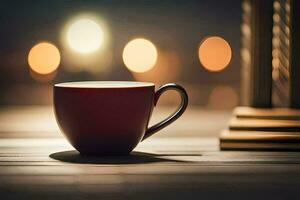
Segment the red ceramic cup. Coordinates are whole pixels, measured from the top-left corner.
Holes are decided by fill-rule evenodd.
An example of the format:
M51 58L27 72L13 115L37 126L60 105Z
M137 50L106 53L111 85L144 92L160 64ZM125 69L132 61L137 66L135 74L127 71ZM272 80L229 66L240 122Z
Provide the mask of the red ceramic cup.
M188 101L188 97L186 91L180 86L174 83L170 83L162 86L155 92L155 87L153 83L135 82L95 81L89 81L85 82L73 82L54 84L54 109L57 122L61 130L74 148L82 154L93 155L122 155L129 154L136 146L140 142L171 123L181 116L187 107ZM149 128L148 124L153 108L156 104L161 94L168 90L175 90L179 92L181 97L181 104L175 112L163 121Z

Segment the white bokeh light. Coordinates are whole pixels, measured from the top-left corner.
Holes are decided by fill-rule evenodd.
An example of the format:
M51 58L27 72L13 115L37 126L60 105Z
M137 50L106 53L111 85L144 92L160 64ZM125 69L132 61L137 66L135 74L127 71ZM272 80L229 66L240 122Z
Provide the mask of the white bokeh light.
M140 73L148 71L153 68L157 61L158 54L155 45L150 41L146 39L141 38L137 38L127 43L123 51L123 61L127 68L131 71L135 72Z
M94 52L95 51L100 48L103 42L103 39L104 35L103 30L99 24L92 20L87 18L83 18L74 22L68 27L66 36L68 45L76 52L85 54Z

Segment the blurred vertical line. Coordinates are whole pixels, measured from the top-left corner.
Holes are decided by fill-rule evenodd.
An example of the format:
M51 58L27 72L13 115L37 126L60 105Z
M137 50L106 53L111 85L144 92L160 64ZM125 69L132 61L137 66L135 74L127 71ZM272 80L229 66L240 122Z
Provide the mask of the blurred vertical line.
M291 37L290 46L291 44L290 53L290 107L295 108L300 108L300 1L298 0L290 0L291 20L291 26L290 31Z
M272 89L272 41L273 19L273 0L244 0L242 5L244 16L243 23L250 28L250 34L248 35L242 32L242 41L246 41L248 42L243 42L242 51L247 51L250 55L250 60L246 60L242 55L242 93L243 97L242 101L244 105L255 107L271 107L272 105L271 101Z
M251 47L251 28L250 24L251 14L251 7L250 0L244 0L242 3L242 18L241 33L242 31L241 38L241 69L242 67L241 74L241 104L244 105L249 105L250 103L250 92L249 94L250 88L250 75L249 77L250 72L251 56L252 56L250 51Z
M290 89L290 71L289 73L290 67L289 65L290 55L290 0L274 0L274 12L273 19L274 23L273 32L273 52L276 52L273 55L273 63L272 61L273 69L273 84L272 101L274 106L279 107L286 107L289 105Z

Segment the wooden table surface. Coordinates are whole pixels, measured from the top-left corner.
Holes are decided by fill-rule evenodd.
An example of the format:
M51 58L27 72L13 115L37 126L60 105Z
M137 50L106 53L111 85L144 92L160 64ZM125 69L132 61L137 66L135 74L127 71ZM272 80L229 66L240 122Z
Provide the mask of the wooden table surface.
M231 115L231 111L213 111L190 108L183 117L167 128L156 135L139 144L130 157L81 157L60 134L54 119L51 107L1 107L0 115L0 199L88 199L195 199L293 199L299 199L300 193L300 152L260 152L234 151L219 151L217 136L226 125ZM152 122L161 119L170 112L170 108L161 108L159 112L155 111Z

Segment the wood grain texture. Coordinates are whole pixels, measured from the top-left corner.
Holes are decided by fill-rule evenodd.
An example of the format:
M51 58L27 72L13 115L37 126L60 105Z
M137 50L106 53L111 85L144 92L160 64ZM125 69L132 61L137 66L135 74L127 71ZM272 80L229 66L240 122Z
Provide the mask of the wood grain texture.
M300 153L294 152L234 152L228 151L219 152L218 147L218 142L216 138L164 138L150 139L140 144L131 157L116 158L112 157L100 158L90 157L82 159L68 144L62 137L61 139L6 139L1 141L0 147L0 174L0 195L6 199L16 199L22 197L22 199L63 199L74 195L75 199L97 198L118 199L123 199L125 194L134 199L144 198L151 199L163 196L167 199L196 198L204 197L218 200L221 196L214 193L222 194L223 199L239 199L241 194L250 195L252 199L260 196L260 191L264 190L265 196L280 199L273 195L284 195L287 191L290 197L296 196L300 182L299 173ZM54 153L66 155L63 162L49 156ZM138 157L133 157L138 153L144 155L142 160ZM77 160L73 161L74 155ZM235 191L230 190L234 187ZM235 196L237 191L239 195Z
M260 199L263 191L263 198L282 199L297 198L300 185L300 152L277 152L219 151L219 139L215 137L223 127L216 124L225 122L229 117L228 113L223 113L214 114L214 111L203 111L196 109L189 110L181 122L188 127L183 132L180 125L174 124L174 128L167 129L166 134L150 138L139 144L130 157L82 157L69 145L67 141L56 132L58 136L48 137L37 136L44 133L42 129L31 135L30 132L22 133L18 136L32 135L24 137L13 137L9 138L7 133L13 133L7 126L5 138L0 138L0 199L65 199L69 198L76 199L173 199L241 199ZM25 113L20 123L32 126L30 122L36 122L30 116L35 115L34 109L28 109L28 117ZM177 136L171 133L177 128L179 132L188 136ZM6 115L0 112L0 116L9 116L10 111L5 111ZM206 135L205 130L209 131L210 137L200 137ZM16 108L14 115L20 117ZM207 119L208 124L203 126ZM47 108L43 112L48 113ZM31 129L24 126L25 129ZM159 113L163 115L167 113Z

